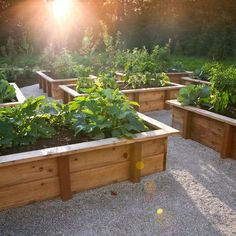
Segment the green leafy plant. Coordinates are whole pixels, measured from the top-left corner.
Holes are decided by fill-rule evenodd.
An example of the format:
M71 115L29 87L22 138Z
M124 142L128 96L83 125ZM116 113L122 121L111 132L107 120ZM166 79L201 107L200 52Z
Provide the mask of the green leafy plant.
M107 88L116 89L118 88L118 84L116 80L116 75L114 70L110 69L108 69L104 70L105 71L99 73L98 77L99 77L98 81L100 86L103 88Z
M93 68L89 66L79 65L77 67L77 77L79 78L84 77L82 78L86 77L90 77L88 76L93 72Z
M171 65L171 63L170 50L168 46L164 47L160 47L159 45L156 45L153 50L150 56L155 65L155 68L157 72L162 72L167 71L167 70Z
M135 89L135 88L150 87L162 87L167 85L171 82L170 81L168 77L165 73L151 73L148 72L144 73L139 73L127 76L125 76L124 80L127 84L127 86L130 86Z
M211 103L213 107L214 111L218 112L223 114L227 112L228 108L236 105L236 68L232 66L227 68L228 69L222 69L224 68L218 66L211 69Z
M204 85L188 85L187 87L180 89L178 97L178 101L183 105L188 105L199 106L203 104L204 102L205 104L209 103L210 91L208 86Z
M4 74L0 72L0 103L2 103L14 101L16 97L16 93L14 87L8 83L9 82L5 79L5 75Z
M196 70L194 72L194 77L197 77L195 78L200 79L206 81L210 81L211 74L212 70L219 68L217 69L223 69L223 65L222 65L218 63L207 63L205 64L200 68L202 69Z
M34 144L38 140L48 138L52 138L58 130L65 130L63 129L74 131L75 135L81 137L85 137L89 139L100 139L114 137L122 137L131 138L135 135L133 134L149 130L138 116L132 105L137 105L137 103L128 101L128 99L121 93L117 90L105 89L98 88L84 97L79 97L70 103L65 105L55 101L47 100L42 96L34 99L32 98L27 99L24 103L15 107L5 107L0 110L0 148L7 148L16 147Z
M93 139L99 139L111 137L125 137L130 138L136 133L148 130L142 121L138 116L132 105L137 105L136 103L128 101L128 99L118 90L106 89L99 88L86 96L77 98L68 105L66 115L68 123L76 133L78 135L87 135Z
M43 138L51 138L55 133L54 125L62 120L58 118L60 115L60 109L61 105L56 103L52 101L48 101L43 97L39 97L35 99L29 98L24 104L14 107L8 108L4 108L0 110L0 147L13 147L18 146L29 145L35 143L38 139Z
M55 57L55 61L52 63L51 72L59 79L64 79L74 77L76 76L76 68L75 63L72 56L68 50L64 49Z
M77 81L76 90L80 93L86 93L86 90L94 87L95 85L95 80L89 77L93 70L92 67L88 67L81 65L80 64L77 68L77 75L78 79Z

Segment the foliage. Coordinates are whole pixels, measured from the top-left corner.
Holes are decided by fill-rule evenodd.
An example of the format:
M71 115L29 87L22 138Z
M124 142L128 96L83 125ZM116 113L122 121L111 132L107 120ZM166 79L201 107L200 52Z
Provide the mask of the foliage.
M156 45L153 50L150 56L153 61L154 62L158 72L162 72L167 70L171 65L171 60L169 47L168 46L164 47L160 47L159 45Z
M51 72L59 79L62 79L74 77L76 74L76 70L75 63L72 56L68 50L64 49L58 54L60 55L56 55L55 60L52 64Z
M16 93L14 87L8 83L6 79L3 77L5 77L0 71L0 103L2 103L14 101L14 100L16 97Z
M80 66L77 66L77 75L78 79L77 81L76 90L80 93L85 93L87 89L92 88L94 87L95 83L95 81L91 78L89 77L93 70L92 67L87 67L82 65L78 65Z
M94 33L92 29L93 28L87 28L84 33L84 35L82 39L82 45L80 49L81 56L82 55L90 55L94 54L95 51L99 43L99 41L95 39Z
M160 73L153 73L148 72L144 73L138 73L126 76L125 75L124 81L128 84L126 85L130 86L135 89L137 88L148 87L162 87L168 85L170 82L168 77L164 72Z
M109 69L106 71L100 72L98 78L99 76L99 85L103 88L107 88L116 89L118 88L118 84L116 80L116 75L114 70L110 69L109 71Z
M185 70L185 68L183 62L179 61L173 61L172 64L171 68L168 68L167 71L170 72L184 72Z
M229 106L233 106L236 105L236 68L232 66L224 70L222 67L216 67L211 70L211 92L212 94L211 99L211 103L215 111L221 113L225 113L229 107Z
M179 95L178 100L181 104L186 105L201 106L208 107L208 109L220 114L231 114L234 112L231 110L235 109L236 103L236 68L232 66L225 69L221 66L217 66L211 69L211 73L210 88L205 86L195 85L190 85L185 88L181 89Z
M44 50L41 56L41 62L44 69L50 69L52 65L56 58L55 59L56 55L52 44L49 44Z
M93 79L89 77L82 77L78 79L77 82L76 87L76 91L80 93L87 93L88 90L91 89L95 88L97 85L95 83L94 79Z
M0 110L0 148L8 148L34 144L37 140L45 138L52 138L56 131L64 128L73 130L77 136L87 137L90 139L100 139L112 137L124 137L131 138L136 133L148 130L141 119L140 119L132 106L132 104L136 105L136 103L129 102L126 97L117 90L106 89L106 90L99 88L97 90L85 97L81 97L77 98L71 103L64 105L52 100L47 100L42 96L35 99L29 98L22 104L15 107L5 107Z
M199 79L206 81L209 81L210 79L211 73L214 68L219 68L217 69L223 68L223 65L222 65L218 63L214 62L215 63L207 63L202 66L200 70L195 70L194 75L196 77Z
M45 100L45 97L39 97L35 99L29 98L31 99L26 100L24 104L15 107L7 108L2 108L0 111L0 147L12 147L32 144L36 142L39 138L50 138L54 136L55 130L53 126L62 119L57 119L60 115L60 105L54 102Z
M178 97L178 101L183 105L186 105L199 106L204 103L207 103L208 99L210 95L210 91L208 86L204 85L188 85L188 86L181 89L180 89Z
M89 75L93 72L93 68L89 66L79 65L77 67L77 76L78 78L85 77L89 77Z
M68 105L66 115L66 119L68 123L71 127L75 131L77 135L84 135L88 136L93 139L99 139L111 137L124 137L129 138L133 137L134 133L142 132L147 130L147 128L138 116L131 104L138 104L130 102L119 90L103 89L99 88L92 93L87 96L77 98Z

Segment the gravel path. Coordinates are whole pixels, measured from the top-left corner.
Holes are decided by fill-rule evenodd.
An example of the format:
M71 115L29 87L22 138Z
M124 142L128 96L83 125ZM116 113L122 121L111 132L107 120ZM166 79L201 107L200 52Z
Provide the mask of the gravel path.
M56 199L19 208L4 211L0 213L0 235L20 235L24 236L33 235L77 235L86 236L107 235L154 236L159 235L198 236L236 235L236 161L228 159L222 160L216 152L196 142L189 140L185 140L178 136L169 138L167 171L146 177L138 184L132 184L128 181L76 194L73 199L66 202ZM167 124L171 124L171 113L167 111L160 111L147 114ZM111 194L111 191L116 192L117 195Z

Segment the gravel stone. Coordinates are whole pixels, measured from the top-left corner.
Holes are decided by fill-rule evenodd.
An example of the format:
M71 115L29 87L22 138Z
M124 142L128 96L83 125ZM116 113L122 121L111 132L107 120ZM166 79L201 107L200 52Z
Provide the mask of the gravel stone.
M4 236L57 235L88 236L105 235L154 236L158 235L169 236L194 236L198 235L205 236L214 236L223 235L232 236L236 234L236 161L229 159L221 159L218 153L207 147L191 140L184 140L179 136L169 137L167 171L142 178L141 183L133 184L128 181L107 186L75 194L73 199L63 203L60 199L50 200L0 212L0 235ZM167 124L171 125L171 111L159 111L150 113L148 115ZM157 209L163 209L163 214L157 214ZM34 95L38 94L32 85ZM28 95L26 87L23 92ZM111 194L116 191L117 195Z

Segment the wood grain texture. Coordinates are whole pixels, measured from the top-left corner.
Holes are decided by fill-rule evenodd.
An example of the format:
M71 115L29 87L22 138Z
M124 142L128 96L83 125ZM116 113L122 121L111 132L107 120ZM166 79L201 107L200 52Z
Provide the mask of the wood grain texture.
M63 200L67 200L72 198L71 186L70 171L70 165L68 156L61 156L57 158L58 166L58 172L60 188L60 195Z
M222 158L231 158L236 159L236 122L234 119L230 118L200 109L188 106L182 106L176 101L169 101L167 102L173 106L172 126L180 130L181 136L185 137L190 138L194 140L215 150L220 153ZM191 118L189 120L189 113Z

